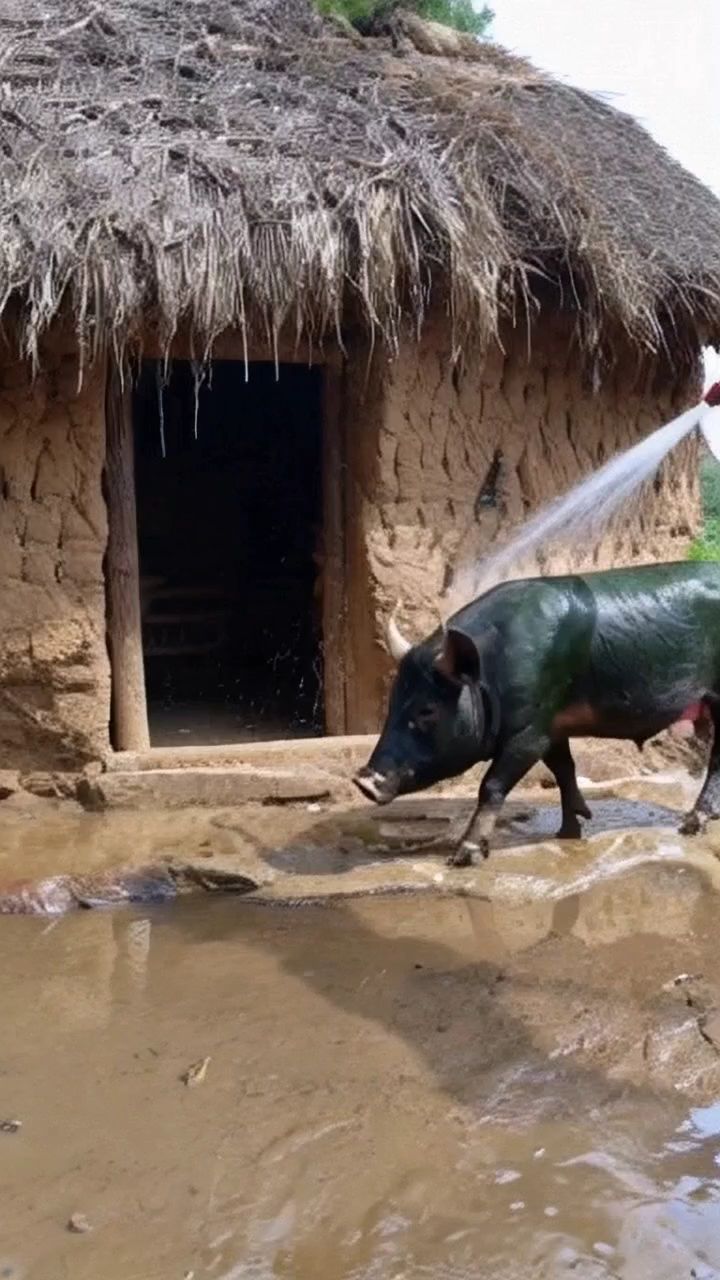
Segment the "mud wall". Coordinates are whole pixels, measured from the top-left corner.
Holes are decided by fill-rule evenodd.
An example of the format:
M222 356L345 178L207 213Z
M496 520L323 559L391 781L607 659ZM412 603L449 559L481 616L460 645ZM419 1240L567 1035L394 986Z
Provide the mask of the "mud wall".
M106 646L103 562L107 538L105 505L101 491L104 456L103 371L87 372L79 394L77 354L58 350L43 355L43 372L33 381L29 365L0 352L0 758L2 765L28 769L71 767L107 749L110 699L109 665Z
M342 433L345 617L336 651L328 656L345 677L345 724L348 732L374 732L380 721L392 666L383 649L384 621L398 596L405 602L401 618L408 633L419 638L447 611L443 594L457 566L489 549L529 512L623 447L655 428L697 395L697 386L663 383L654 369L640 369L634 360L610 375L596 393L586 384L568 332L557 319L536 329L531 358L511 334L481 361L453 368L445 327L429 328L420 345L409 341L394 362L354 341L344 374L335 428ZM42 373L33 382L29 366L0 351L0 767L62 769L103 754L109 746L110 676L106 644L103 564L108 532L102 482L105 447L103 370L87 371L78 394L76 354L70 349L44 353ZM584 548L575 563L619 563L683 555L699 512L695 469L688 449L673 456L634 522L601 547L596 557Z
M633 356L592 389L572 343L570 325L557 316L535 327L531 354L511 333L482 360L453 369L443 329L428 329L420 345L408 343L392 365L375 364L364 394L368 412L363 412L351 377L348 405L357 418L348 437L349 521L348 729L353 732L373 731L379 724L392 665L383 651L384 620L398 598L404 603L399 616L406 634L417 640L463 600L447 590L458 568L485 555L531 512L699 398L699 386L689 378L682 386ZM558 554L542 566L543 572L684 557L699 515L695 444L686 445L674 452L629 523L627 515L599 547L581 546L576 555ZM533 573L542 568L536 563L526 566Z

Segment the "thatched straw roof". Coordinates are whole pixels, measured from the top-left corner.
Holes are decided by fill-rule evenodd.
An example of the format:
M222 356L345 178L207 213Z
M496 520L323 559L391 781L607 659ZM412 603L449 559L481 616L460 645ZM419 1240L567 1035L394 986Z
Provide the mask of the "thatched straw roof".
M135 344L154 325L164 341L189 322L203 347L228 326L259 324L272 336L288 324L316 339L360 315L393 342L405 320L421 322L432 290L451 311L457 337L493 335L504 312L525 323L523 307L548 290L578 312L583 342L592 351L620 325L636 345L682 361L720 331L720 204L665 154L636 123L592 96L555 82L496 48L400 18L393 37L364 38L318 19L308 0L4 0L0 16L0 308L14 315L24 347L34 355L39 336L64 307L70 307L89 356L110 342Z

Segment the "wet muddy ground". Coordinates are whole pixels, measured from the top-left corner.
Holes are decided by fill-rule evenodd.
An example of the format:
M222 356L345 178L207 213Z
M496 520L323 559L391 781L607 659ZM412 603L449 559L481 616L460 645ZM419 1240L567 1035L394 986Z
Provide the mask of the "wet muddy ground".
M493 858L469 872L448 872L440 857L403 854L402 846L420 828L440 829L462 800L440 800L371 817L362 806L347 812L270 809L217 813L87 815L60 807L0 810L4 866L34 874L132 864L167 854L245 870L261 888L248 896L197 895L170 905L77 912L56 919L6 916L0 922L0 1270L8 1280L163 1280L174 1277L311 1280L528 1280L563 1277L671 1280L720 1277L720 973L717 961L720 874L714 838L682 842L673 829L685 782L625 783L591 801L597 817L586 843L560 845L549 837L557 818L552 796L522 798ZM426 891L381 896L392 887Z

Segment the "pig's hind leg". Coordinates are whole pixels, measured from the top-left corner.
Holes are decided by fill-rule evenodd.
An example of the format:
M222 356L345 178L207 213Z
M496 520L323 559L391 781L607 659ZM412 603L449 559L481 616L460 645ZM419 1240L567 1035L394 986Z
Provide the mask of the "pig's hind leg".
M577 784L576 769L567 739L554 743L544 757L544 763L553 774L559 787L562 810L561 826L557 833L558 839L577 839L581 837L582 832L578 817L589 819L593 816Z
M720 700L713 699L711 703L709 699L705 703L708 709L712 725L712 742L706 775L701 791L692 810L685 816L679 828L680 834L693 835L703 831L707 821L720 817Z

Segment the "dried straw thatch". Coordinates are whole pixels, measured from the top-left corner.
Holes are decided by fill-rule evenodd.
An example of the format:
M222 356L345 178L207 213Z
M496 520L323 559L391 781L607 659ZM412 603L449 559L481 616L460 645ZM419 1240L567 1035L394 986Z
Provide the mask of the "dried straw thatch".
M583 343L591 351L620 326L636 345L682 361L720 331L720 207L712 195L667 157L636 124L601 101L551 80L500 50L399 15L392 35L370 39L321 20L306 0L4 0L0 17L0 307L12 314L25 349L34 356L40 334L64 307L70 307L88 357L112 343L138 345L151 328L166 342L185 323L204 347L229 326L260 324L271 337L288 324L315 340L359 314L393 342L403 321L421 322L433 287L450 310L457 336L494 334L502 313L519 314L543 292L577 311Z

